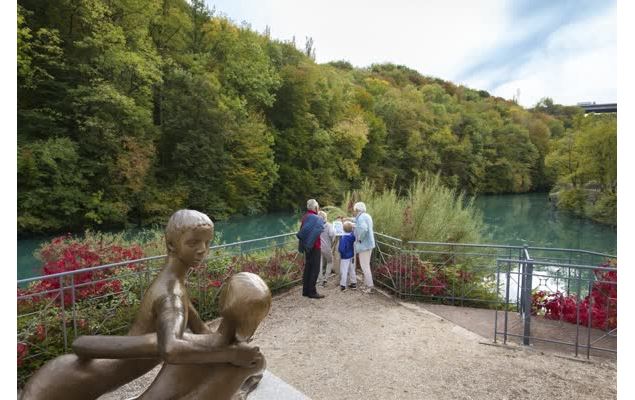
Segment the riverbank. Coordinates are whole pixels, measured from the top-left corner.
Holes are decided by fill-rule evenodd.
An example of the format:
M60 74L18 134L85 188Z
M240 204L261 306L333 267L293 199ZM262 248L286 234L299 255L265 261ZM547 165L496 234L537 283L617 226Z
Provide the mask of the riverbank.
M612 192L604 192L593 186L575 189L570 187L568 188L558 188L549 193L549 201L555 207L572 213L582 218L586 218L595 222L613 227L617 227L617 194Z

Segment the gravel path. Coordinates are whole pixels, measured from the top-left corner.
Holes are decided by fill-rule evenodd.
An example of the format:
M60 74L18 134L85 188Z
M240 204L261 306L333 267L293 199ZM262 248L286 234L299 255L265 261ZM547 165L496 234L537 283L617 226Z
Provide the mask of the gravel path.
M616 366L614 361L602 359L583 362L513 346L491 346L491 339L478 336L425 310L421 305L399 302L380 293L364 294L358 290L340 291L333 280L328 288L320 291L328 296L320 301L301 297L301 288L297 287L275 298L270 315L261 324L253 343L261 347L270 371L314 400L327 399L539 399L567 398L576 399L616 399ZM125 388L101 398L110 400L130 398L153 379L153 372L132 383L132 389Z

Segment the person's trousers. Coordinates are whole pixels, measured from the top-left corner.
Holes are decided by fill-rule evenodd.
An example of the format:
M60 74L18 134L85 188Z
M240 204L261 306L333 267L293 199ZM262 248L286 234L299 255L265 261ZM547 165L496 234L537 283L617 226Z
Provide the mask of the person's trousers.
M322 250L321 255L321 262L318 277L318 282L326 282L327 278L331 275L333 263L333 257L330 251L326 251ZM322 269L326 266L324 270Z
M340 262L340 286L346 287L350 283L356 283L356 274L354 260L353 258L349 259L342 259Z
M364 282L365 286L370 288L374 286L372 275L370 267L370 262L372 251L372 249L361 252L358 253L360 265L364 276Z
M320 249L313 248L305 252L305 263L303 275L303 296L309 296L317 294L316 288L316 284L320 270L321 257L321 253Z

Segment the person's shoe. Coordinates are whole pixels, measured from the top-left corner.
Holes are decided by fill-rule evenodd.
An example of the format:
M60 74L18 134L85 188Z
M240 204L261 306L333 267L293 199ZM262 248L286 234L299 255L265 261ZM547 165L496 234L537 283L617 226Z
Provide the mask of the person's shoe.
M369 294L373 292L373 288L372 287L368 287L364 289L363 288L363 293Z
M325 297L325 296L321 294L316 293L311 295L310 295L307 297L314 299L321 299Z
M357 287L355 283L350 283L348 287L351 289L356 289Z
M340 285L340 289L341 291L345 291L346 290L346 286L344 286Z

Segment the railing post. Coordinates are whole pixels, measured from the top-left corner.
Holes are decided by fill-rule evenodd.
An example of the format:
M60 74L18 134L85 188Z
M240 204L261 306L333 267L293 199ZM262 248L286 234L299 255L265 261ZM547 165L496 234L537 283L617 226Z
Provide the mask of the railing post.
M523 345L529 345L530 343L531 305L532 307L531 300L532 281L533 273L533 264L528 252L528 246L524 245L522 257L523 261L522 266L522 277L521 308L521 316L523 320Z
M72 307L73 329L73 337L76 338L77 336L77 325L76 304L76 298L74 278L75 275L71 275L71 293Z
M61 306L60 313L62 319L61 323L63 335L64 348L64 352L68 352L68 343L66 327L65 311L64 296L64 289L63 276L59 276L60 294L60 302Z
M577 357L579 353L579 338L580 316L580 308L581 286L581 277L582 271L578 270L577 273L577 287L576 312L576 328L575 351L575 356Z
M496 298L498 299L500 295L500 263L501 262L497 261L496 272ZM494 343L498 342L497 341L497 335L498 309L498 305L497 303L495 310L495 314L494 333Z
M530 345L531 317L531 309L532 305L531 298L532 281L533 271L533 264L528 260L525 265L526 274L525 285L526 285L524 294L525 296L524 300L525 304L524 324L523 343L525 345Z
M508 314L509 292L510 279L511 269L511 263L507 262L506 285L505 309L504 322L504 343L505 345L507 341L508 325Z
M519 311L522 319L523 317L524 319L525 307L524 301L525 297L525 250L521 248L520 253L520 261L518 265L519 267L519 279L518 279L520 287L520 294L517 299L519 303Z
M593 283L595 275L592 273L589 279L588 292L588 307L587 314L588 312L587 327L587 359L591 358L590 357L591 341L592 319L592 308L593 298L592 293Z

